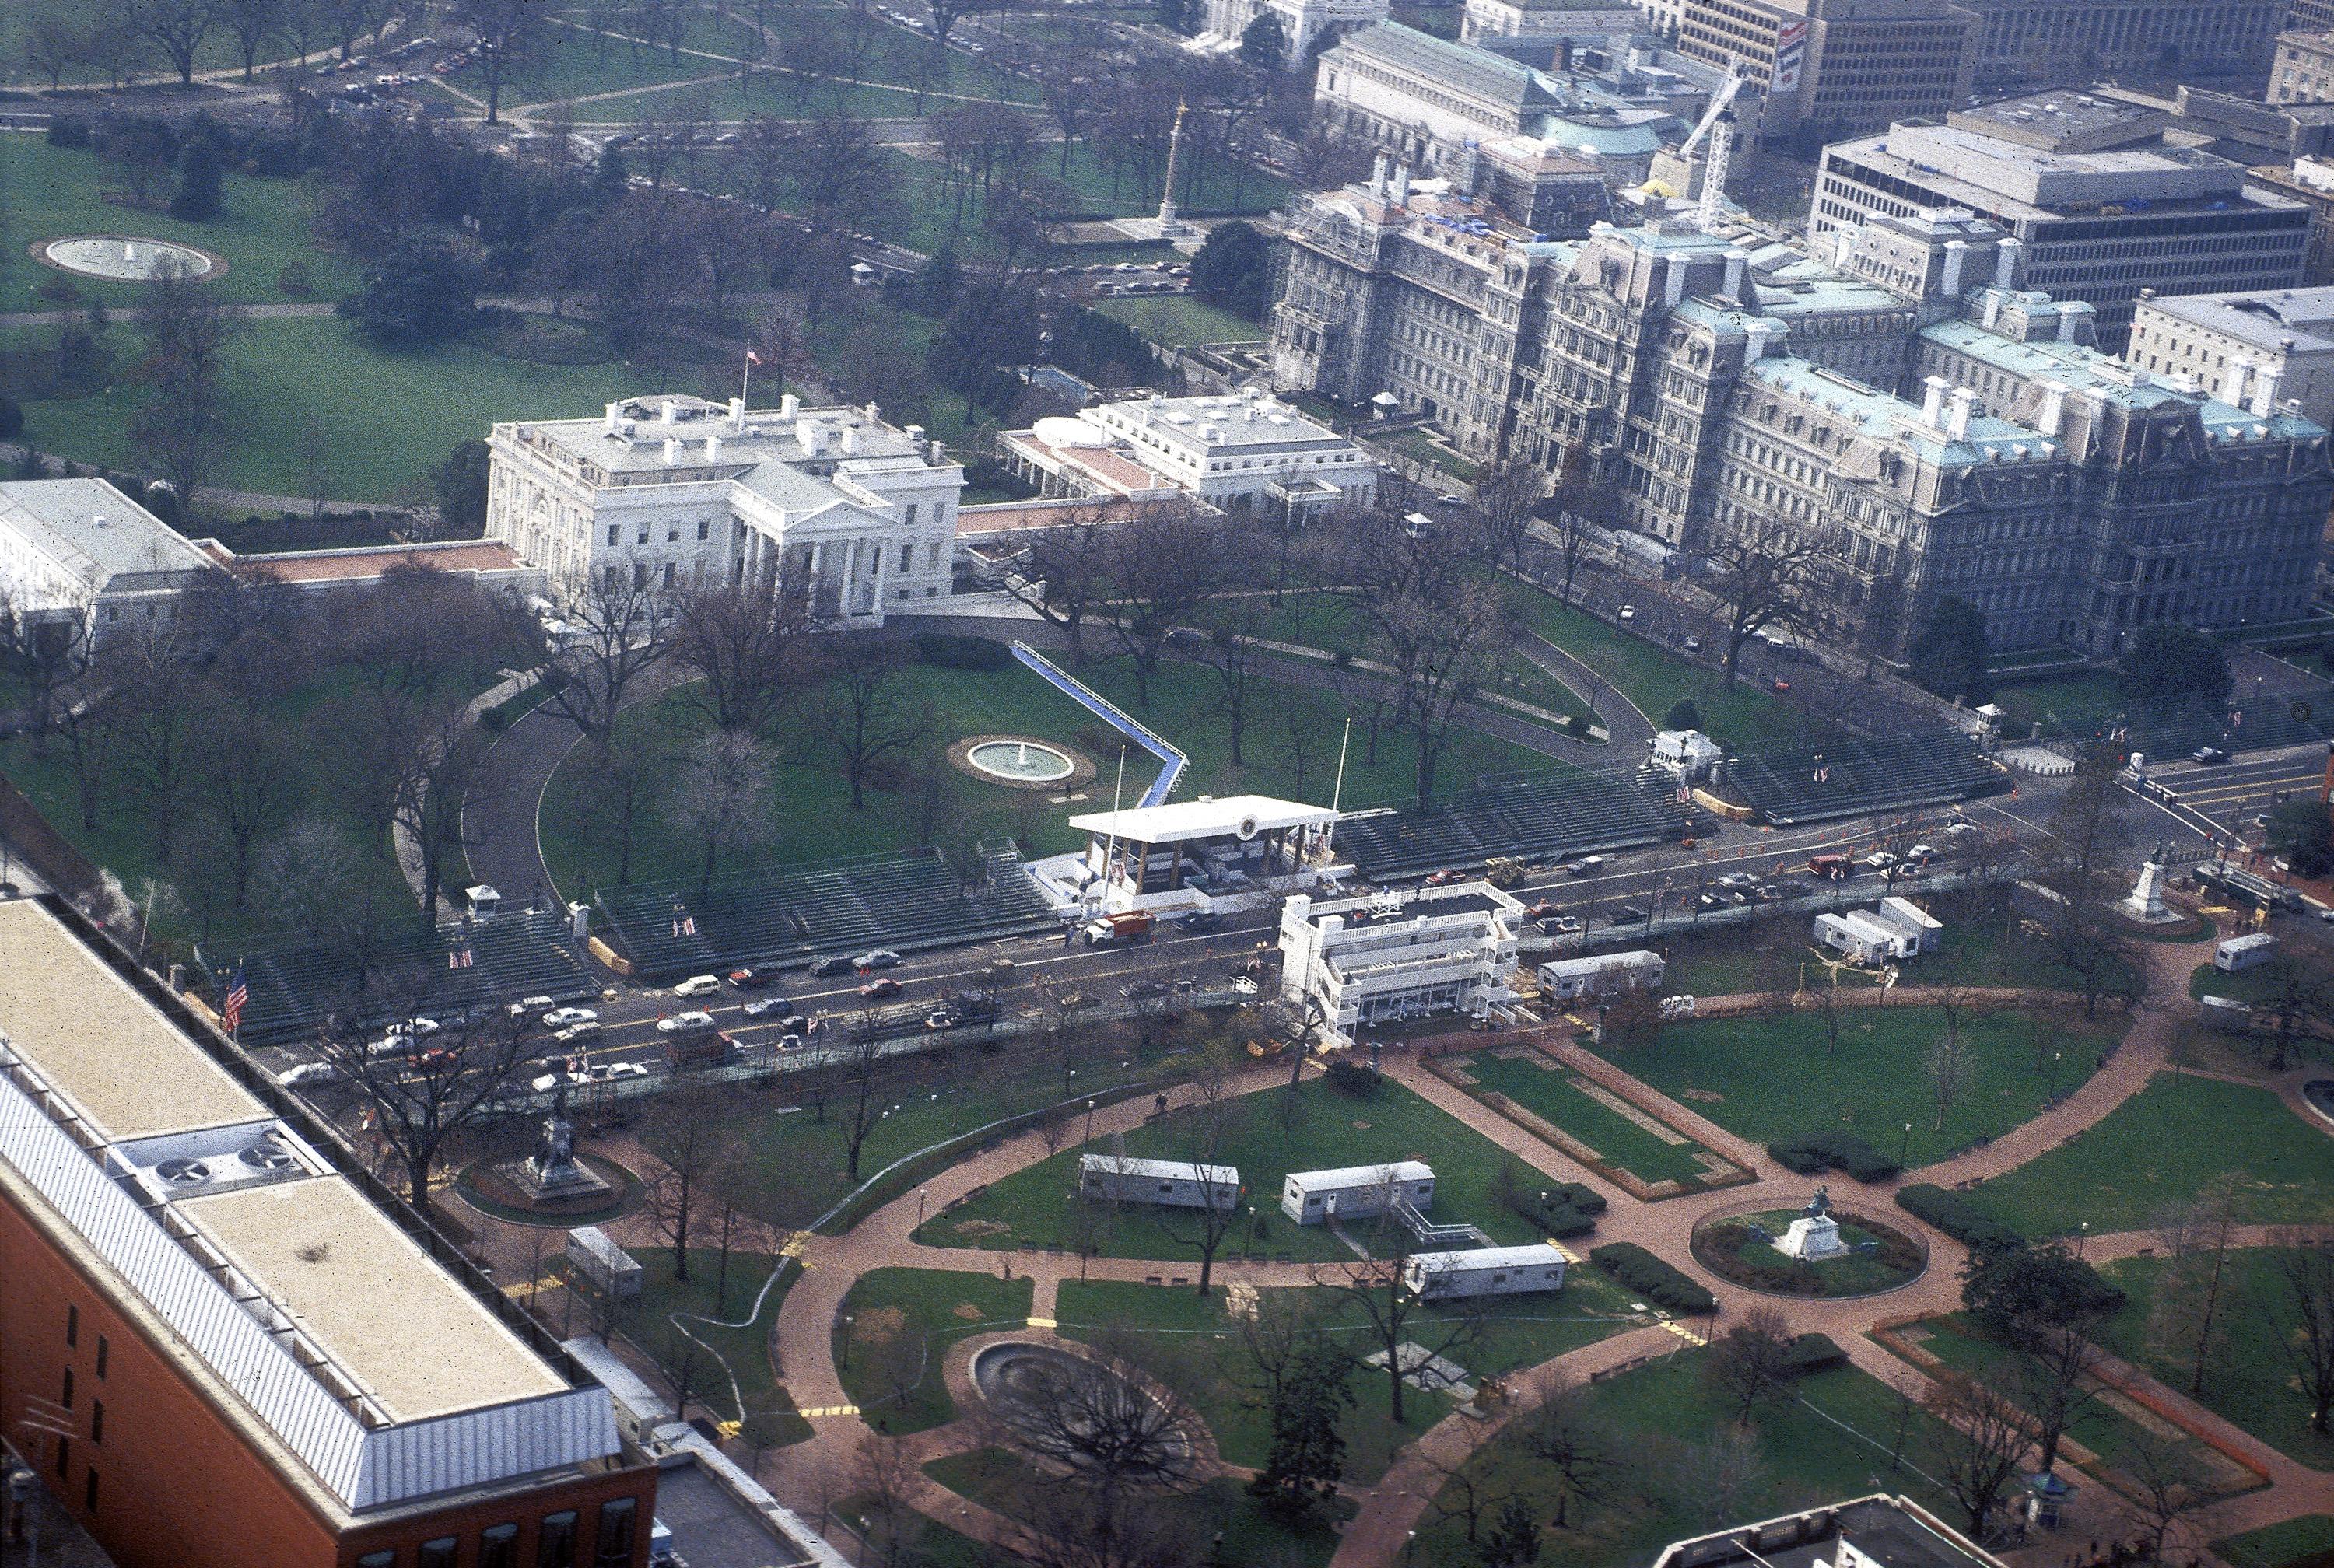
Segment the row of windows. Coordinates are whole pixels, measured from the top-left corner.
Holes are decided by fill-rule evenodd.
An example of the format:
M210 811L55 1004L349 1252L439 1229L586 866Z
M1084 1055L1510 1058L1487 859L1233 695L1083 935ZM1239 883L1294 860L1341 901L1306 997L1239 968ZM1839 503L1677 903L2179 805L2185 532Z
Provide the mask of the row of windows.
M626 1497L604 1501L598 1508L588 1568L628 1568L633 1558L639 1525L637 1499ZM587 1561L583 1557L579 1512L570 1509L545 1515L537 1525L532 1568L587 1568ZM477 1536L477 1568L521 1568L519 1525L505 1522L483 1529ZM449 1535L422 1542L410 1560L411 1568L454 1568L459 1560L460 1540ZM391 1547L359 1556L357 1568L405 1568L400 1550Z

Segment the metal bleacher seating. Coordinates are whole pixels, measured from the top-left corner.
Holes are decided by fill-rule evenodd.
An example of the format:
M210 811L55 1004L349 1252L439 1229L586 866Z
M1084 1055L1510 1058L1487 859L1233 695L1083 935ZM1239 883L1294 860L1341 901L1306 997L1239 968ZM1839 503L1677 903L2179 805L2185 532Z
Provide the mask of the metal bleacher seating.
M1837 736L1819 742L1799 742L1728 755L1713 786L1717 794L1747 806L1770 823L1789 824L1861 815L1968 798L2006 785L2006 778L1969 737L1954 730L1942 729L1879 737Z
M307 933L261 939L207 961L217 989L223 990L240 964L250 993L237 1038L256 1047L282 1044L312 1034L327 1014L353 1008L363 1018L369 997L376 1002L392 993L421 1013L434 1016L545 994L564 1001L591 996L598 986L576 953L564 911L528 912L501 911L485 921L452 923L432 930L404 925L369 934L363 951Z
M1023 871L1018 851L1008 849L985 855L984 876L966 885L936 851L926 849L766 871L718 880L701 892L694 879L602 890L597 899L619 945L642 976L657 977L718 970L744 964L777 964L879 946L902 949L1052 928L1055 923L1045 896Z
M1336 829L1338 852L1372 880L1476 861L1493 856L1538 857L1605 851L1641 846L1680 836L1684 823L1684 808L1675 802L1673 782L1639 769L1588 771L1563 769L1483 781L1476 789L1423 806L1345 819Z

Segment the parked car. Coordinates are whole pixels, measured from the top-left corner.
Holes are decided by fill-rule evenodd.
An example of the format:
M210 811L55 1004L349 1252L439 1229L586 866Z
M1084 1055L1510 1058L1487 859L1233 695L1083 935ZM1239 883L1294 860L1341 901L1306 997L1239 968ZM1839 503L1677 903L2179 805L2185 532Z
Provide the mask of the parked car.
M1552 900L1543 898L1526 907L1523 912L1526 918L1538 920L1556 914L1559 907Z
M554 1040L564 1044L571 1044L597 1035L603 1032L603 1024L595 1019L584 1019L555 1031L553 1036Z
M774 1014L783 1015L792 1010L791 1000L782 995L757 998L743 1005L742 1013L747 1018L759 1018Z
M1585 928L1583 921L1577 917L1560 915L1541 921L1541 928L1544 933L1551 935L1566 935L1578 933Z
M957 1015L950 1008L941 1007L928 1014L924 1021L924 1028L932 1031L941 1031L955 1027L960 1021Z
M1906 851L1907 858L1917 864L1925 865L1942 853L1936 846L1924 842L1916 842Z
M1219 930L1223 923L1220 916L1212 911L1202 910L1191 912L1179 918L1175 923L1180 929L1191 934L1204 934Z
M1637 615L1637 607L1632 602L1622 604L1617 616L1621 620L1627 621L1634 620Z
M776 1043L776 1049L780 1052L793 1052L804 1049L804 1039L800 1034L789 1032L781 1035Z
M1633 905L1622 905L1608 914L1608 925L1626 925L1646 922L1649 918L1647 910L1643 908Z
M1704 640L1699 634L1691 634L1685 638L1683 645L1685 651L1697 654L1704 649Z
M646 1064L637 1062L614 1062L589 1065L585 1070L587 1080L594 1082L605 1082L625 1078L646 1078L650 1073Z
M1132 982L1123 987L1123 994L1128 1000L1148 1000L1166 996L1171 988L1164 980L1153 979Z
M880 977L862 985L858 989L858 995L864 999L881 999L900 995L903 988L898 980L888 977Z
M1590 854L1573 861L1566 867L1567 874L1575 878L1588 876L1609 863L1608 857L1599 854Z
M2197 748L2191 754L2192 761L2201 765L2217 765L2229 761L2229 754L2223 749L2216 746L2207 745Z
M777 983L777 976L775 971L745 967L731 971L728 976L728 983L738 990L752 990L766 989Z
M1957 820L1947 826L1944 831L1948 837L1960 837L1983 831L1976 824L1965 820Z
M440 1047L425 1049L408 1057L408 1064L419 1072L443 1072L451 1070L458 1065L459 1058L457 1053L449 1049Z
M832 977L852 974L854 968L854 960L847 956L828 956L816 960L810 966L809 972L815 977Z
M1746 872L1735 872L1720 877L1717 886L1731 890L1754 887L1759 880L1755 875Z
M899 966L902 961L902 956L894 950L877 948L854 956L851 961L856 968L868 971L882 969Z
M596 1023L600 1017L596 1010L587 1006L569 1005L554 1008L544 1015L542 1021L545 1025L555 1029L564 1028L587 1023Z
M556 998L547 996L532 996L522 998L508 1005L507 1011L509 1017L521 1018L555 1007Z
M1877 850L1861 859L1861 864L1876 871L1886 871L1901 864L1902 857L1889 851Z
M802 1014L789 1014L779 1020L777 1025L783 1035L798 1036L812 1032L812 1024Z
M1238 995L1252 996L1258 995L1259 987L1257 978L1245 973L1232 976L1232 990Z
M294 1088L323 1085L343 1082L347 1076L345 1071L336 1063L325 1062L307 1062L295 1064L278 1074L278 1081L283 1086Z
M658 1033L667 1034L713 1027L715 1021L709 1014L699 1010L690 1010L658 1019L656 1026Z
M437 1020L425 1016L415 1016L392 1022L384 1027L384 1036L391 1039L409 1036L417 1038L430 1035L439 1032L441 1025Z
M699 997L719 994L722 982L715 976L709 974L691 976L671 986L671 994L678 997Z

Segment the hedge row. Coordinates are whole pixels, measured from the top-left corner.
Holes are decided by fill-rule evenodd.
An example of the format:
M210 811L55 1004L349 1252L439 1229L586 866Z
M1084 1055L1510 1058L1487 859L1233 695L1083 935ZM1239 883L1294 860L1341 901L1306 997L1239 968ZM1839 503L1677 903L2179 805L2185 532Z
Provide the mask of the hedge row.
M1819 1332L1799 1334L1791 1341L1788 1353L1789 1373L1796 1376L1845 1365L1847 1355L1833 1340Z
M1902 1170L1898 1162L1878 1152L1863 1138L1843 1131L1828 1131L1768 1145L1769 1154L1793 1172L1808 1175L1837 1168L1859 1182L1869 1183L1893 1178Z
M988 639L969 636L919 632L911 639L917 656L924 663L946 668L981 672L1002 670L1013 662L1008 646Z
M1513 1191L1505 1196L1505 1207L1531 1224L1549 1239L1564 1239L1587 1234L1596 1227L1596 1214L1573 1205L1557 1191L1550 1190L1545 1202L1537 1191Z
M1713 1295L1691 1278L1639 1245L1617 1241L1592 1249L1589 1257L1597 1267L1651 1303L1683 1313L1704 1313L1715 1311L1717 1303Z
M1973 1249L1982 1251L2022 1246L2026 1238L2013 1227L1984 1213L1959 1195L1932 1184L1915 1184L1903 1188L1895 1194L1895 1202L1909 1212Z

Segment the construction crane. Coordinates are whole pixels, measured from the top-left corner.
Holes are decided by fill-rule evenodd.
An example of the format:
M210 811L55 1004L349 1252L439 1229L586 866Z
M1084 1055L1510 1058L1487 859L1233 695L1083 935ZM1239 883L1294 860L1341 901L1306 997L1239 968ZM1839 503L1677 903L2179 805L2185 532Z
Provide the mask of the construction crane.
M1705 140L1717 134L1705 160L1696 222L1707 231L1718 219L1720 210L1712 191L1722 192L1731 159L1733 118L1730 107L1744 84L1738 62L1730 62L1725 76L1714 91L1702 117L1682 143L1657 155L1654 177L1640 190L1644 197L1676 197L1693 188L1692 163Z
M1679 159L1689 159L1711 132L1722 115L1726 112L1743 84L1738 62L1730 60L1726 74L1713 94L1704 114L1686 139L1674 151Z

